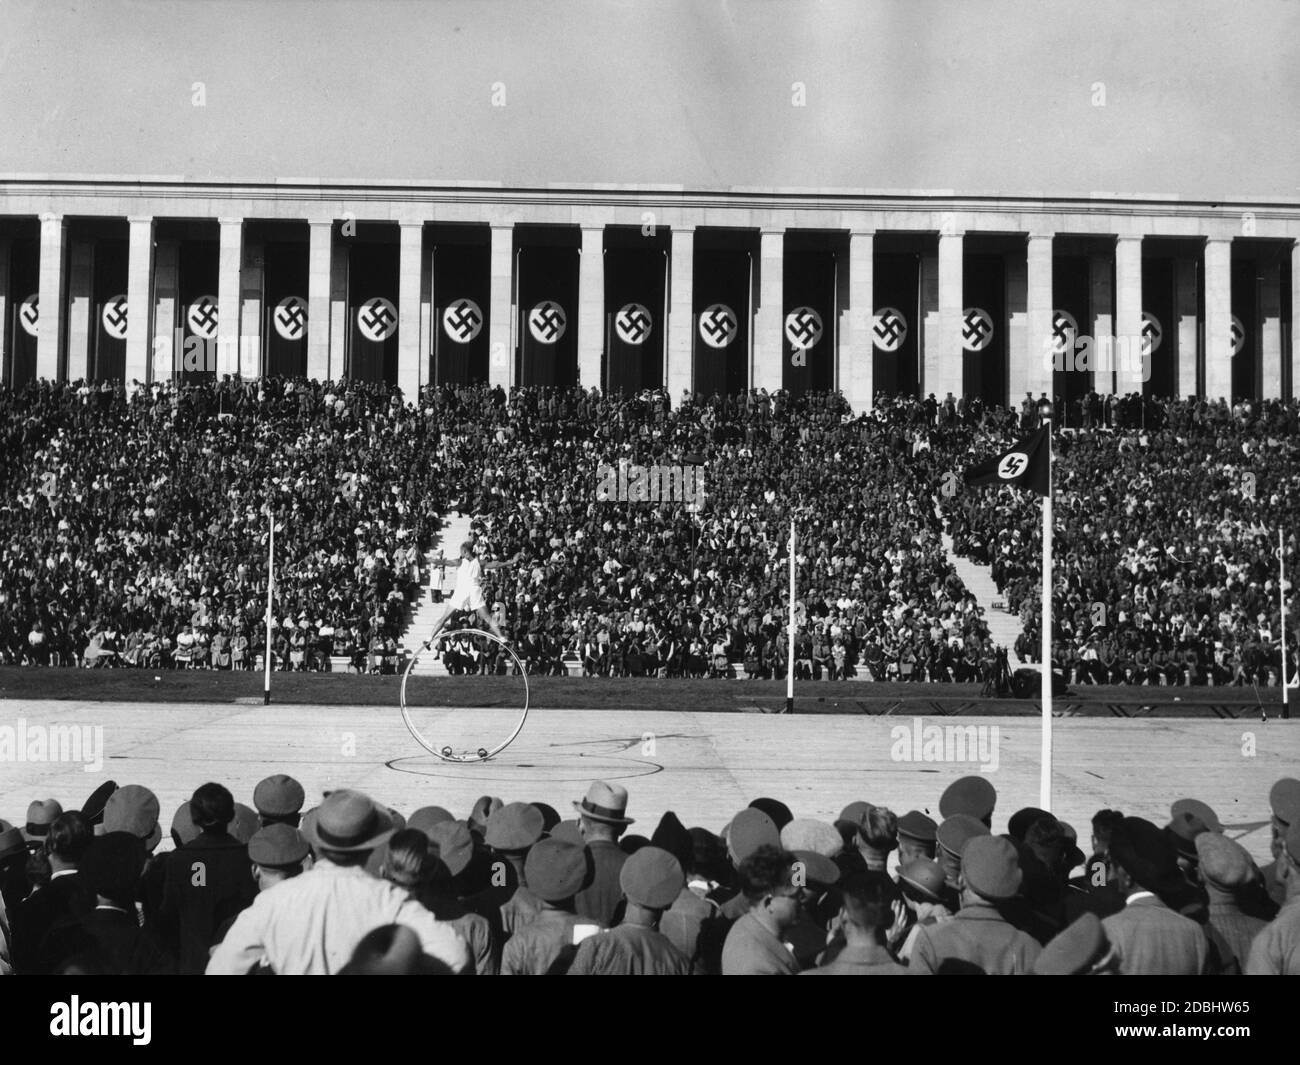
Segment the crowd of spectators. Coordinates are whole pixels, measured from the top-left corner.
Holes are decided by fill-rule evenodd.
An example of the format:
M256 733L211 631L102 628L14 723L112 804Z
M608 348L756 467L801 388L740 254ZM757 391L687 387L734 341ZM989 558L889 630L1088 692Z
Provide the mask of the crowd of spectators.
M165 846L159 801L148 787L106 782L75 810L52 798L33 800L18 824L0 820L0 973L72 975L202 974L941 975L1300 975L1300 781L1284 777L1270 789L1272 862L1261 869L1204 801L1177 799L1161 824L1102 808L1092 819L1088 853L1074 827L1031 806L1006 815L987 776L959 777L936 798L940 820L860 800L848 803L834 821L799 816L776 797L758 797L719 828L686 827L672 810L649 820L619 784L598 781L557 807L483 796L462 817L433 804L404 815L352 789L330 791L309 811L302 783L279 773L258 783L247 806L219 783L204 783L170 817L170 849Z
M182 386L160 385L128 393L41 382L0 395L0 432L5 436L0 466L0 657L11 663L249 669L265 645L269 503L276 513L276 593L272 652L279 669L325 668L335 654L374 670L393 654L413 597L421 593L423 555L437 535L444 506L443 482L427 442L428 423L382 386L268 379Z
M1278 540L1293 570L1300 557L1293 523L1300 494L1300 410L1294 402L1227 403L1181 402L1149 403L1144 422L1117 433L1104 427L1059 430L1054 438L1053 666L1078 683L1278 685L1282 676ZM1005 487L971 491L943 503L956 551L988 566L1009 610L1019 614L1024 629L1016 650L1022 659L1037 660L1040 643L1041 524L1037 497ZM1005 447L1010 433L954 441L950 456L954 466ZM1294 674L1300 611L1293 596L1288 598L1288 669ZM1031 427L1029 410L1016 432Z
M1039 400L1028 394L1017 411L952 397L878 397L870 413L854 417L839 394L687 396L674 405L663 390L616 396L575 388L426 387L411 405L383 386L269 379L125 389L39 383L1 394L0 657L11 663L253 669L265 648L267 501L276 507L277 594L271 644L277 669L326 669L340 660L363 672L400 669L402 632L425 581L424 559L449 508L473 514L480 552L521 561L484 578L493 616L533 672L608 676L783 677L792 656L798 678L945 681L986 680L997 661L981 606L959 580L941 536L950 532L956 553L989 566L1008 608L1022 617L1021 659L1037 657L1039 545L1036 498L1012 489L953 490L962 470L1036 424ZM1281 673L1275 535L1300 493L1296 403L1209 403L1091 395L1067 406L1056 436L1054 663L1079 682L1277 684ZM698 468L697 492L649 504L600 496L602 470ZM788 542L792 522L797 533L797 627L792 651L787 634Z

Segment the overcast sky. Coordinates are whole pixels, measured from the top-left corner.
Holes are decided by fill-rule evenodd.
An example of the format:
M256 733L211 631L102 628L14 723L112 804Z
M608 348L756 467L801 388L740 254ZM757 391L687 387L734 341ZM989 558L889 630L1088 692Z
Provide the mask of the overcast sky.
M0 173L166 175L202 178L482 181L519 185L554 183L930 190L1019 195L1158 194L1194 199L1300 199L1300 0L1076 0L864 0L789 2L758 0L447 0L78 0L0 0ZM806 107L791 106L793 82L805 84ZM193 83L203 82L207 106L192 106ZM504 86L505 107L493 107L493 84Z

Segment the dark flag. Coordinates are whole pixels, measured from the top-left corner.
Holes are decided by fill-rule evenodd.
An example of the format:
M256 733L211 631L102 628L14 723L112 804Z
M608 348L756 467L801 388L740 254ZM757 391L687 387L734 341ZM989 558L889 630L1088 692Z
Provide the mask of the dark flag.
M1048 496L1050 481L1050 426L1044 426L1019 441L1003 453L967 468L964 481L969 485L1010 484L1029 489L1041 496Z

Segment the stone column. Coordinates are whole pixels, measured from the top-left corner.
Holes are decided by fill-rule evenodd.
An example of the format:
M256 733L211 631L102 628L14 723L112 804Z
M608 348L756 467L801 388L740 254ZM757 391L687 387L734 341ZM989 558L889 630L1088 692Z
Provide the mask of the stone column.
M254 243L245 243L240 279L241 306L240 325L240 346L238 371L245 380L262 376L263 360L262 327L264 300L265 248L263 243L259 241Z
M1053 366L1049 349L1054 311L1053 252L1053 235L1032 235L1028 238L1026 253L1027 286L1026 293L1026 335L1018 352L1011 355L1010 396L1017 396L1027 390L1037 399L1043 393L1055 400ZM1015 369L1017 359L1023 360L1024 375L1018 378Z
M242 262L243 222L242 218L220 218L220 232L218 278L217 379L239 372L241 269Z
M851 232L849 236L849 305L841 314L841 327L839 331L839 364L837 378L847 401L855 413L871 411L874 394L874 340L872 330L874 315L874 232Z
M330 378L330 340L333 223L329 220L311 220L310 224L307 335L307 376L314 380L321 381Z
M758 307L751 328L753 357L751 365L750 388L766 388L769 393L782 388L784 380L783 352L784 348L783 252L784 236L783 231L763 231L760 237L760 270Z
M152 311L150 287L154 264L154 222L152 217L130 217L129 223L128 281L127 288L127 331L125 351L124 376L127 386L135 380L143 384L151 381L151 337Z
M683 392L693 392L693 341L694 337L693 300L694 230L689 228L673 228L671 235L671 257L669 291L669 316L667 326L667 345L666 386L671 404L680 404Z
M337 250L338 254L331 254L330 261L329 314L329 360L326 377L331 380L342 380L348 373L348 336L351 325L349 320L348 297L349 246L343 242Z
M491 230L491 265L489 327L489 384L509 389L514 379L514 342L513 273L514 257L512 225L494 226Z
M69 269L69 291L67 380L74 381L81 379L89 380L95 369L93 365L93 345L98 324L94 321L93 280L94 244L80 240L71 242Z
M578 304L578 382L584 388L605 387L601 375L602 356L605 341L604 318L604 292L603 227L583 227L580 260Z
M39 277L39 313L36 375L38 379L56 380L59 376L59 368L64 320L62 301L63 277L63 257L66 225L61 214L41 214Z
M1283 368L1281 315L1281 268L1279 259L1269 250L1266 258L1262 258L1258 264L1259 286L1259 321L1261 357L1260 397L1264 399L1282 398Z
M1193 259L1182 257L1175 260L1175 304L1174 311L1177 333L1177 398L1183 399L1198 394L1198 357L1200 326L1198 307L1197 274L1197 264Z
M9 294L10 262L12 241L8 236L0 236L0 385L12 386L12 370L10 364L10 351L8 345L8 337L9 331L6 325L9 321L12 310Z
M921 388L923 395L932 393L941 401L950 390L958 397L963 393L963 357L962 333L964 318L964 233L939 235L937 258L932 260L937 293L933 311L925 315L923 377ZM923 296L923 305L929 306Z
M420 367L420 295L423 254L423 222L402 222L400 226L398 334L398 382L405 404L417 404L419 399Z
M1115 254L1116 316L1116 341L1112 348L1116 391L1121 396L1142 391L1144 372L1149 376L1150 357L1141 355L1142 319L1142 237L1117 237Z
M1223 397L1231 405L1232 399L1231 316L1231 239L1206 239L1204 251L1205 355L1205 379L1206 397L1212 401Z
M1115 332L1114 305L1113 259L1110 255L1092 254L1089 259L1090 306L1091 320L1090 327L1094 345L1089 357L1095 366L1098 360L1098 353L1101 344L1109 344L1113 347ZM1092 389L1104 396L1116 392L1113 369L1093 369Z
M182 367L183 349L183 331L178 326L178 290L179 244L176 240L160 241L156 246L154 260L154 318L155 338L152 348L153 373L152 380L169 382ZM127 327L132 328L133 315Z

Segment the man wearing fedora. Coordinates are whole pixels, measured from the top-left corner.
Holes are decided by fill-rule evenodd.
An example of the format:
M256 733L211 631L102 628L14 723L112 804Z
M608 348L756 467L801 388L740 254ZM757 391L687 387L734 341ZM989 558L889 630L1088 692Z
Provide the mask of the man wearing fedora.
M206 966L207 974L243 975L263 962L278 974L333 974L346 965L358 943L370 930L393 923L409 926L419 937L425 953L446 964L456 974L466 970L471 960L463 938L402 889L368 874L364 867L372 852L395 832L395 820L364 793L342 788L331 793L304 823L304 833L318 858L311 869L264 892L240 914Z
M575 901L576 912L605 928L615 923L623 896L620 884L620 872L628 856L618 845L618 839L635 820L625 817L629 793L620 785L597 781L591 785L582 801L572 803L580 816L580 826L594 865L594 875L590 886L579 892Z
M1105 935L1119 952L1122 975L1201 975L1210 970L1210 941L1198 923L1172 910L1161 898L1162 893L1179 893L1186 883L1177 863L1177 854L1166 832L1142 818L1127 817L1113 828L1109 848L1110 858L1115 867L1116 887L1125 900L1124 909L1103 919Z
M623 921L617 927L587 939L580 945L569 971L570 975L689 975L692 970L692 961L658 930L658 923L664 911L673 904L685 886L685 875L677 858L660 847L650 845L641 848L625 862L620 872L620 883L627 902Z
M958 881L962 906L950 920L919 928L911 954L910 971L921 973L981 973L991 975L1020 975L1028 973L1042 948L1036 940L1007 921L997 907L1017 897L1023 878L1016 848L1009 838L978 835L968 839L961 851Z
M90 826L78 811L58 814L44 838L44 848L51 866L51 879L48 885L35 892L22 902L13 916L13 964L18 973L40 974L44 971L39 955L39 947L45 936L57 922L88 914L96 903L79 871L80 862L95 837Z

